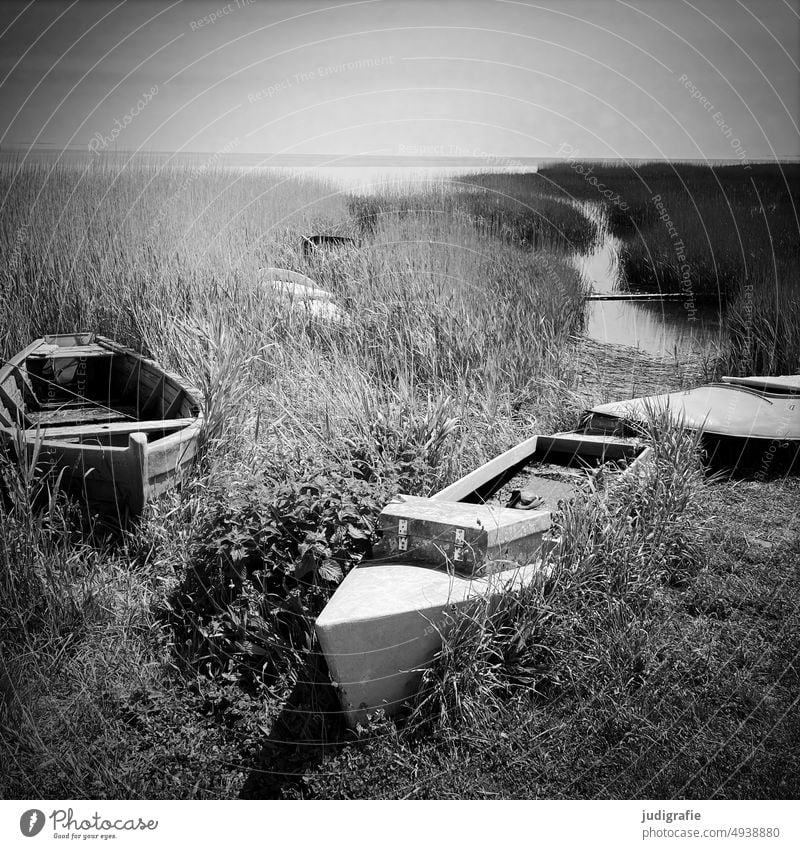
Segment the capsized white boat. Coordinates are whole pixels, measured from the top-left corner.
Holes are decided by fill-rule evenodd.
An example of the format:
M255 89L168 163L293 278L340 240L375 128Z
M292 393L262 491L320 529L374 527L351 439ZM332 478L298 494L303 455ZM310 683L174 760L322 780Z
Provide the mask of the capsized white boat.
M270 291L286 306L312 319L326 321L336 324L349 324L349 317L336 302L331 292L318 286L312 279L298 272L274 267L259 269L259 283Z
M759 458L780 456L781 469L791 468L796 461L800 445L800 375L785 376L723 377L721 382L688 390L620 401L596 406L591 409L589 423L592 428L618 433L626 421L635 423L646 421L651 411L666 411L671 418L691 430L701 431L715 461L730 466L759 465Z
M651 452L640 440L570 432L528 439L429 498L401 496L389 503L379 517L384 536L370 559L357 566L346 577L316 621L316 632L348 723L354 726L379 707L389 714L399 711L418 688L421 672L439 648L446 613L482 596L491 598L542 577L547 568L545 555L556 542L550 537L552 512L586 483L585 469L607 461L624 461L632 471Z

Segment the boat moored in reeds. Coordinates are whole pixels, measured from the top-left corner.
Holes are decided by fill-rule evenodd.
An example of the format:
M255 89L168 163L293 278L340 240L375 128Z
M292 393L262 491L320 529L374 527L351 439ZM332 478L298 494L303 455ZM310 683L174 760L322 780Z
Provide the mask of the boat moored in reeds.
M383 536L370 559L359 564L346 577L316 621L316 632L348 723L354 725L379 708L395 714L417 690L423 669L440 647L446 614L482 596L491 599L547 576L547 555L558 542L551 536L553 512L589 484L588 470L610 461L634 470L651 452L642 440L571 432L533 436L429 498L398 496L379 515Z
M166 372L157 363L107 338L90 332L41 337L0 367L0 439L16 456L17 461L36 465L63 488L83 498L94 512L122 519L140 514L146 501L181 481L194 460L203 421L198 394L180 376Z
M634 431L654 413L664 412L669 418L689 430L701 432L709 459L714 465L745 472L760 468L768 457L771 471L785 473L796 468L800 457L800 375L776 376L724 377L721 382L682 391L625 400L594 406L588 413L585 424L594 431L612 434Z

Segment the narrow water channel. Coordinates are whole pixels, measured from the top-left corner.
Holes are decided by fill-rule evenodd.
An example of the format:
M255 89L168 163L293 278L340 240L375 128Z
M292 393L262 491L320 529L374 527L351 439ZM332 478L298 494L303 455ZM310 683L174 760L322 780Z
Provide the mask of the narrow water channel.
M637 302L633 301L588 301L586 335L592 339L609 344L631 346L655 356L667 359L701 356L716 347L720 341L721 325L718 312L712 308L698 308L692 320L680 301ZM624 274L620 260L622 241L608 231L605 207L600 203L583 203L578 206L597 225L599 236L598 243L590 253L573 255L573 262L584 280L595 294L619 292L624 289Z

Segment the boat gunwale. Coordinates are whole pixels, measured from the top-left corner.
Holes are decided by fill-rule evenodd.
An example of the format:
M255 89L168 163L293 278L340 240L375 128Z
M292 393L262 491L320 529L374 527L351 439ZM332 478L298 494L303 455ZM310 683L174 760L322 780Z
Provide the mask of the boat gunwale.
M539 439L571 439L578 443L584 441L590 445L602 445L618 447L622 450L629 447L633 454L625 471L633 467L646 451L647 446L644 440L638 442L625 442L621 437L597 435L579 431L563 431L553 434L535 434L490 459L477 468L430 496L430 500L462 502L474 495L483 487L502 477L514 469L521 468L532 460L539 448ZM478 481L471 490L466 491L454 498L450 496L451 490L459 494L461 486L472 485L474 481ZM581 456L580 450L577 446L575 451L571 453L572 458ZM519 450L531 445L531 450L519 455ZM595 458L597 455L587 453L587 457Z
M86 345L96 345L100 348L108 350L115 355L129 357L154 369L183 392L190 407L195 407L198 411L191 422L175 432L155 440L148 442L148 448L171 446L169 440L180 441L190 435L191 429L201 430L205 418L200 401L200 391L179 375L166 369L156 361L130 348L99 334L91 332L77 332L64 334L48 334L36 339L22 350L7 360L0 369L0 386L12 375L15 369L20 370L27 359L44 345L51 344L46 340L62 337L90 336L90 342ZM0 432L10 433L21 432L27 442L38 437L39 432L49 427L38 424L28 427L22 427L7 419L6 413L13 413L5 404L0 404ZM54 437L39 438L39 444L76 447L81 447L85 450L109 450L120 446L100 446L83 443L67 442ZM137 423L148 424L157 421L169 421L169 419L134 419ZM98 423L98 435L102 435L102 423ZM18 411L25 414L24 405ZM190 416L175 416L176 420Z

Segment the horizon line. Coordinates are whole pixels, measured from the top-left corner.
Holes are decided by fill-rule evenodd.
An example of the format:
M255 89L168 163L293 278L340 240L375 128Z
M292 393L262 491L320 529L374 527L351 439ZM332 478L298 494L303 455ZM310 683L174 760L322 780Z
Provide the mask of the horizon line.
M361 154L357 153L339 154L328 153L242 152L219 150L187 151L154 149L138 150L124 149L100 151L91 151L85 145L60 147L52 143L27 144L23 142L0 143L0 153L22 152L65 153L79 153L101 157L130 155L135 156L153 155L186 156L214 156L273 159L327 160L330 167L345 167L352 162L381 161L391 160L395 162L443 164L449 162L464 162L497 167L512 167L517 164L566 163L571 161L592 162L612 162L667 163L671 162L720 164L764 164L800 161L800 154L782 155L766 158L704 157L592 156L569 157L501 154L469 155Z

